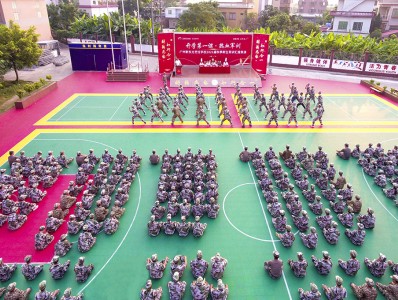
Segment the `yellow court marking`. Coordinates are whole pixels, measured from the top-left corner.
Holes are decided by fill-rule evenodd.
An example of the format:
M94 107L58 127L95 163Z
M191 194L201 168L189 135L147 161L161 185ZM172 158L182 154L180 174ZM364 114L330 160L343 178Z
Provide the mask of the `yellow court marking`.
M309 128L252 128L248 127L244 128L231 128L228 126L223 127L209 128L205 126L203 126L196 128L178 128L177 130L174 128L133 128L129 129L117 128L94 128L70 129L66 128L62 129L36 129L15 145L0 157L0 165L6 164L8 157L8 151L13 150L16 154L40 134L49 133L59 134L78 133L121 133L125 134L170 133L178 134L181 133L258 133L256 134L265 133L346 133L397 133L397 128L319 128L321 127Z
M354 126L358 125L365 126L367 125L372 126L398 126L398 121L329 121L325 120L323 124L334 126ZM301 125L311 125L312 121L305 120L301 120L297 118L298 123ZM263 120L265 121L252 121L253 126L254 125L267 125L269 121ZM281 125L287 125L288 121L287 122L286 119L283 121L278 120L278 124ZM291 124L295 124L294 120ZM272 121L272 124L274 124L274 121Z
M96 126L103 125L131 125L131 122L127 121L82 121L50 121L55 115L64 109L75 100L79 97L100 96L107 97L118 96L122 96L126 97L129 96L134 97L138 97L139 93L134 93L130 94L124 93L75 93L47 114L34 124L36 126L47 126L45 125L59 126L70 125L74 126L83 125L81 126L88 125ZM188 121L183 124L190 125L196 125L196 121ZM153 125L166 125L165 123L159 122L154 122ZM218 122L213 121L208 123L212 125L218 124ZM185 94L189 97L196 96L196 94ZM205 97L214 96L213 94L204 94ZM171 97L176 96L176 94L170 94ZM141 122L136 122L136 124L144 124ZM158 94L153 94L154 97L158 96Z
M12 149L15 153L16 154L20 151L35 138L41 133L40 130L35 130L33 131L14 146L8 151L0 157L0 167L8 161L8 152Z

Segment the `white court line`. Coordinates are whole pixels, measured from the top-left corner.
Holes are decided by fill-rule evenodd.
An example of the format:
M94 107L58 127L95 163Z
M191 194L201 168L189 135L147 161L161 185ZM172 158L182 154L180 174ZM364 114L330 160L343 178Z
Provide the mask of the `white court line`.
M398 221L398 220L384 205L378 198L375 193L374 193L372 188L370 186L368 182L364 173L363 167L362 170L362 174L369 189L372 193L373 195L380 204L388 213L389 214L397 221ZM394 139L385 140L381 142L383 144L387 142L389 142L393 141L398 140L398 138L392 138Z
M255 179L253 173L252 169L249 163L246 165L248 165L255 187L258 198L259 201L261 206L264 218L265 219L269 234L270 237L272 237L272 233L268 221L263 205L262 201L257 188L257 184ZM282 274L283 278L288 294L290 300L292 300L292 298L287 281L284 271L282 271ZM240 132L238 132L239 137L242 147L243 148L244 148L244 144L242 139L241 136ZM274 241L272 240L273 247L276 252L277 249Z
M247 234L235 226L231 221L226 213L225 206L225 204L226 200L230 193L236 189L246 185L255 185L255 183L251 182L249 183L244 183L237 186L228 191L223 200L223 213L227 220L233 228L245 236L258 241L265 242L280 242L280 240L268 240L255 237L248 234Z
M329 98L324 98L324 102L326 100L330 102L336 106L339 108L337 109L339 109L349 116L349 118L350 118L354 121L358 121L357 119L352 116L349 112L343 109L338 105L337 104L337 103Z
M80 102L86 98L86 96L84 96L78 101L70 108L68 110L55 120L55 121L59 121L62 117L68 113L77 106Z
M365 181L369 189L373 195L380 204L387 212L389 214L397 221L398 221L398 220L384 205L378 198L374 192L373 191L368 182L364 173L363 168L361 168L362 170L362 174Z
M256 117L257 121L260 121L255 110L252 106L251 101L248 100L247 102L249 103L250 107L254 113L255 117Z
M213 121L212 117L211 106L210 99L211 98L207 97L209 99L208 104L209 104L208 108L210 113L210 121L212 122Z
M140 179L139 173L136 174L139 176L137 176L139 184L139 195L138 204L133 218L128 229L123 238L117 247L109 258L101 268L91 279L78 293L82 293L92 282L104 269L107 266L114 256L118 251L126 239L135 221L140 205L142 194L141 180ZM90 142L102 145L114 150L117 151L117 149L111 146L97 141L82 139L34 139L37 140L53 140L66 141L70 140L77 141L83 141Z
M376 106L383 110L385 110L386 107L388 107L388 109L394 114L392 115L398 116L398 112L396 110L389 106L382 103L378 100L373 97L368 97L373 101L371 102L375 102ZM381 120L384 121L386 120Z
M118 106L116 110L113 114L108 121L111 121L114 116L115 116L117 112L128 98L130 96L126 96L119 106Z

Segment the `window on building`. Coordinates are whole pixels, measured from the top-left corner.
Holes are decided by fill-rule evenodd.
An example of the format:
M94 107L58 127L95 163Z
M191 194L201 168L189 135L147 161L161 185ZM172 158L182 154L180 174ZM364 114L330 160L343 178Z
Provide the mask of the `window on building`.
M232 12L230 12L229 15L229 20L236 20L236 13Z
M16 9L17 8L16 1L12 1L11 5L12 3L12 9Z
M97 4L96 1L93 1L93 5L96 5Z
M353 29L351 30L356 31L362 31L363 23L364 22L354 22L353 25Z
M396 19L398 19L398 9L393 9L392 12L391 18Z
M19 13L13 13L14 17L15 22L16 21L19 21Z
M168 11L169 16L170 15L172 14L172 10L170 8Z
M340 21L338 24L338 30L347 30L348 24L348 22L346 21Z

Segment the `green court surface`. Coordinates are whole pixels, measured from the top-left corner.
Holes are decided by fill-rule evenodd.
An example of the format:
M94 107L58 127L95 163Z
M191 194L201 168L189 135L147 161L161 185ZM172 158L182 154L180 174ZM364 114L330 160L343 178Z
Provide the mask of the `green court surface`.
M360 122L371 123L397 121L398 113L397 107L380 98L375 95L368 94L366 95L325 95L323 100L325 109L324 120L329 124L335 123L344 125L344 123L356 123ZM267 123L264 119L265 113L264 107L262 108L262 112L259 112L259 103L255 105L252 94L245 95L248 99L251 118L253 122L262 122ZM308 113L302 118L304 109L301 107L298 108L297 118L298 122L309 121L313 120L311 119ZM279 116L279 121L288 121L289 117L288 113L284 119L281 118L285 109L281 106ZM311 101L311 107L314 108L314 103ZM313 117L315 113L311 110ZM270 117L270 113L267 118L267 121ZM267 95L267 100L270 98Z
M37 123L47 122L54 125L73 124L85 124L99 122L102 124L131 124L131 114L129 108L138 96L137 94L85 94L83 95L75 94L64 103L46 116ZM194 95L187 95L189 99L189 104L183 103L188 108L181 107L186 116L182 116L185 123L196 122L196 104ZM205 95L206 99L206 103L209 108L206 112L208 122L217 121L215 124L219 124L218 109L215 103L213 95ZM171 102L168 104L170 111L165 111L169 113L166 117L161 111L161 115L167 125L170 125L172 114L171 110L172 104ZM150 122L152 112L145 107L143 107L146 113L146 116L140 111L141 115L145 121ZM136 124L143 124L140 120L136 119ZM147 98L146 103L150 108L150 102ZM153 121L160 124L159 118ZM181 124L177 118L176 124Z
M363 284L365 277L373 277L363 263L364 257L375 258L381 252L394 261L398 260L396 248L398 209L360 168L354 160L344 161L336 158L334 151L348 141L353 145L359 144L363 147L370 142L381 142L385 149L391 149L398 141L396 133L329 133L283 133L236 131L219 132L159 133L143 133L123 129L104 132L81 129L73 131L62 130L40 133L23 147L27 155L32 155L38 151L53 150L55 154L64 149L67 156L73 156L79 150L85 153L92 147L99 156L107 147L114 156L120 147L129 156L133 148L144 158L136 180L132 186L128 203L118 231L111 237L100 234L94 248L86 254L86 262L94 263L96 268L86 284L77 284L71 269L64 279L56 282L49 277L47 268L34 282L26 282L20 273L14 276L19 288L34 287L46 277L49 289L72 287L74 293L83 290L87 299L138 299L139 292L149 277L144 262L154 253L158 253L160 259L166 256L172 259L176 254L185 254L190 262L199 248L207 261L218 252L229 261L223 280L230 288L230 299L298 299L297 288L302 287L308 291L310 282L315 282L320 289L321 284L334 285L335 275L341 276L349 293L349 300L354 298L348 283ZM266 208L266 203L257 185L252 166L239 161L238 156L244 145L253 150L257 145L263 153L272 145L276 151L282 151L288 143L296 153L306 144L309 152L315 152L321 144L338 171L343 170L355 193L362 195L364 213L367 207L373 207L377 219L375 229L368 230L364 245L360 247L355 246L344 236L344 228L339 224L341 235L337 246L328 245L315 222L315 217L309 209L306 201L301 197L302 202L310 217L310 224L317 228L319 236L318 246L314 251L305 248L297 234L292 248L288 249L282 247L276 238L270 215ZM208 226L203 237L197 240L192 236L181 238L177 236L167 237L162 234L154 239L148 236L146 226L155 197L161 167L149 165L148 158L153 148L161 154L167 148L172 155L179 147L184 154L189 146L196 153L200 147L205 153L211 148L216 155L218 166L219 200L222 209L216 220L202 219ZM279 251L284 262L284 277L278 280L271 279L263 270L263 261L271 259L274 248ZM362 267L355 277L350 278L339 268L337 262L339 258L348 259L350 249L356 249ZM333 261L333 267L329 276L319 276L310 260L311 254L320 257L323 250L329 251ZM302 251L309 264L306 278L297 279L285 264L289 258L295 259L298 251ZM167 283L170 279L170 263L164 277L154 282L153 287L163 287L163 299L168 299ZM75 247L64 258L76 262L80 254ZM386 283L390 281L391 272L389 268L382 278L374 281ZM182 279L190 284L193 279L188 266ZM75 174L78 168L74 162L66 173ZM208 269L205 279L215 285ZM183 299L191 299L189 287ZM295 229L288 213L288 222ZM330 207L323 198L324 208ZM131 100L125 100L124 105L128 106Z

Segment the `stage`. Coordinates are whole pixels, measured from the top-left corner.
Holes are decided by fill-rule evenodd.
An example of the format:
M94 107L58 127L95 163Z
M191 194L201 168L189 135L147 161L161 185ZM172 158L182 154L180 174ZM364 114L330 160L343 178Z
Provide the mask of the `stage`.
M186 65L182 67L182 75L172 75L170 79L170 87L177 87L181 84L185 87L194 87L197 83L202 87L209 87L216 86L219 84L223 87L233 87L238 82L241 87L253 87L255 83L258 87L262 87L262 82L261 78L256 71L253 70L251 66L231 66L229 74L225 73L215 74L203 74L199 73L199 66L192 66Z

